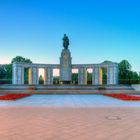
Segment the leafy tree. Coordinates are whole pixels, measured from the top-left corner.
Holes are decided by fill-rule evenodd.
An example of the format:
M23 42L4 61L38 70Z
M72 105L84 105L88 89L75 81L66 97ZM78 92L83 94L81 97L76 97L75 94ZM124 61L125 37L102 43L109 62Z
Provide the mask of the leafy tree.
M1 78L5 77L6 73L6 70L3 65L0 65L0 78Z
M102 70L103 76L102 74L103 78L103 84L107 84L107 70L108 69L104 68Z
M122 60L119 64L119 75L120 83L125 84L123 83L128 84L139 83L140 78L137 72L131 70L132 67L130 63L126 60Z
M10 64L7 64L3 65L3 66L2 70L0 74L0 80L1 78L0 83L6 83L8 84L12 83L12 65Z
M77 84L78 82L78 73L73 73L72 76L72 81Z
M130 63L126 60L122 60L119 64L119 78L122 79L128 79L130 71L131 71L131 67L132 68Z
M54 76L53 79L53 83L55 84L59 84L59 76Z
M87 71L87 82L88 84L92 84L92 73L91 73Z
M25 58L21 56L16 56L18 57L13 58L11 62L11 64L7 64L3 65L4 69L5 69L5 73L2 78L1 76L0 78L2 79L6 79L8 82L9 84L9 80L11 83L12 77L12 64L15 62L29 63L31 63L33 62L29 59ZM25 69L25 74L24 72L25 76L25 80L29 79L28 78L28 71L29 70Z
M12 64L5 64L4 67L6 71L6 73L4 77L4 79L12 79Z
M39 84L43 84L44 82L44 80L42 75L40 75L39 78Z
M18 62L27 63L31 63L33 62L29 59L25 58L21 56L16 56L16 57L12 59L11 63Z

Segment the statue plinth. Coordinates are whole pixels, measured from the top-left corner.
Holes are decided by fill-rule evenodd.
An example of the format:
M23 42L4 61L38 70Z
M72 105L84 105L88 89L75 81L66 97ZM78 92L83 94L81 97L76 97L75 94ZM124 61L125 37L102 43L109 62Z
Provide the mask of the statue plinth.
M67 84L71 82L72 78L72 67L71 60L72 62L71 54L69 50L70 49L63 49L61 54L60 61L60 80L62 83Z

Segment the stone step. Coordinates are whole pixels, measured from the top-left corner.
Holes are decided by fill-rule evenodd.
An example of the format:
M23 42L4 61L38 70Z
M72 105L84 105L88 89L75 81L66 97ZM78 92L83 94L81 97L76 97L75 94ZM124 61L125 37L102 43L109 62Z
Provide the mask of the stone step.
M113 88L113 90L118 89L122 90L123 89L127 89L132 90L134 89L130 86L122 85L110 86L112 85L108 86L102 86L86 85L0 85L0 90L8 89L12 90L13 89L18 89L22 90L29 89L43 89L47 90L52 89L59 89L63 90L64 88L64 90L77 89L84 89L82 90L87 89L92 90L96 89L94 90L102 89L100 90L104 89L108 90L108 89L112 90Z
M101 86L83 85L0 85L0 94L7 93L20 93L37 94L95 94L112 93L133 93L136 91L130 86L121 85L111 86Z
M97 90L0 90L0 94L8 94L13 93L17 94L15 93L19 94L17 93L33 94L101 94L110 93L114 93L119 94L119 93L134 94L140 94L140 92L132 90L101 90L103 91L99 90L101 91Z

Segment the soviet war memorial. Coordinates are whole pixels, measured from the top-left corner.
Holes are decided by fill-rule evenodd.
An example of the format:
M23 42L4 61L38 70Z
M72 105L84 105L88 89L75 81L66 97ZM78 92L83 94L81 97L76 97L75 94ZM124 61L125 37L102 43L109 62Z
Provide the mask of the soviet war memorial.
M65 1L33 0L23 1L11 0L0 1L0 94L0 140L127 140L139 140L140 138L140 83L140 64L139 60L140 44L140 13L139 2L134 0L130 1L120 0L116 1L76 0L78 1L70 0Z
M39 83L38 74L38 70L39 68L43 68L45 73L44 85L52 85L53 83L53 69L59 69L60 73L60 78L59 80L61 84L71 84L72 82L72 69L78 69L78 85L87 85L87 69L92 69L92 85L101 85L103 84L102 77L102 69L105 68L107 69L107 85L117 85L118 83L118 64L116 63L111 62L98 64L72 64L72 60L71 53L68 47L69 43L69 40L65 33L63 40L63 45L64 49L62 50L60 60L60 64L33 64L35 63L30 64L26 63L18 63L18 62L13 64L13 77L12 75L13 80L13 84L18 85L24 85L24 68L28 68L29 74L28 78L29 77L28 81L29 85L38 85Z

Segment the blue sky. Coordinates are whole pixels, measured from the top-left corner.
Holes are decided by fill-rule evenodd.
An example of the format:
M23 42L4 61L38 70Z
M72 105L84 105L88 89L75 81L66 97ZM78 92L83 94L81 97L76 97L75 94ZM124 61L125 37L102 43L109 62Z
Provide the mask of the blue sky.
M71 51L73 59L73 63L100 63L106 60L111 60L119 63L123 59L127 59L132 65L134 70L140 71L140 2L135 0L76 0L0 0L0 63L10 63L12 58L18 55L31 59L35 63L59 63L59 59L62 48L62 38L64 33L68 34L70 41L70 45L69 47Z

